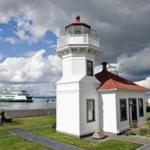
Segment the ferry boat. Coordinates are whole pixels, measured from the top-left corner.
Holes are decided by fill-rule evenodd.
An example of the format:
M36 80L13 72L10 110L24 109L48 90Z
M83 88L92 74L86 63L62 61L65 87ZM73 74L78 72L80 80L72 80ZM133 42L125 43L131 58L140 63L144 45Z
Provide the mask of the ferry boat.
M17 91L8 90L4 90L3 93L0 93L0 102L33 102L34 98L33 100L33 95L28 94L26 90L21 90L21 89Z

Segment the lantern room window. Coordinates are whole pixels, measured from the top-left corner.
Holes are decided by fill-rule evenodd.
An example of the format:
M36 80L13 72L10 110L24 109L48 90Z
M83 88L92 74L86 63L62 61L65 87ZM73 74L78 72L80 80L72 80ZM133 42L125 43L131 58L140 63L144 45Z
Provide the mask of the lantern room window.
M82 34L82 26L75 26L74 29L74 34Z
M76 21L73 23L67 26L66 27L66 34L88 34L92 36L97 38L97 34L95 30L91 29L92 28L88 25L84 23L80 22L80 16L77 15L76 17Z

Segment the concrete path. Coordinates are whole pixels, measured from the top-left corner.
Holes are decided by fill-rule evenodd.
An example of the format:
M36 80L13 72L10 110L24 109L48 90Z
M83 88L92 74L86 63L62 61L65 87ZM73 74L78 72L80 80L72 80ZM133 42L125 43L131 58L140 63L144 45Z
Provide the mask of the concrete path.
M54 149L59 150L84 150L86 149L82 148L68 144L54 140L47 138L37 135L33 134L29 132L21 131L23 130L37 128L52 126L50 123L49 125L45 125L39 126L31 127L16 129L6 130L6 131L17 135L29 140L40 144Z
M123 137L120 135L121 136L117 135L108 135L108 137L106 138L97 140L92 138L92 136L85 138L83 139L95 142L103 142L110 139L116 139L126 141L137 143L139 143L143 144L143 146L135 150L150 150L150 140L148 140L137 138L127 138Z

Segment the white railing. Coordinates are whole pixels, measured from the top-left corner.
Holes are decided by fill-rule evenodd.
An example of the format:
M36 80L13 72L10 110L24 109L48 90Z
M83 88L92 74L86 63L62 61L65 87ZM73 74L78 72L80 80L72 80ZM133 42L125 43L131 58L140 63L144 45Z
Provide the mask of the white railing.
M71 34L73 35L68 35L62 38L57 40L57 47L58 47L68 44L89 44L99 47L99 39L92 36L88 34L77 34L79 35L75 34Z

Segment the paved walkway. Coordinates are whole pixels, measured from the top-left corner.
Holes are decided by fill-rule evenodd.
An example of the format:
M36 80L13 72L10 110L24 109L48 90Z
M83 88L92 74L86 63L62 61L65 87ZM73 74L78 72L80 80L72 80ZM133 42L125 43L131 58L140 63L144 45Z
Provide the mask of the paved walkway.
M6 130L6 131L20 136L31 141L35 142L48 147L53 148L57 150L85 150L85 149L75 146L61 142L47 138L37 135L33 134L29 132L21 131L23 130L37 128L52 126L50 123L49 125L45 125L39 126L31 127L16 129Z
M37 128L52 126L52 124L47 124L49 125L45 125L39 126L29 127L17 129L5 130L7 131L14 134L18 135L24 138L32 141L43 145L48 147L53 148L57 150L84 150L86 149L82 148L68 144L54 140L37 135L33 134L32 133L23 131L23 130ZM112 135L108 135L108 137L103 139L97 140L92 138L92 136L85 138L84 139L95 142L103 142L110 139L115 139L127 141L136 143L140 143L144 145L143 146L135 150L150 150L150 140L141 139L135 138L127 138L120 136Z

